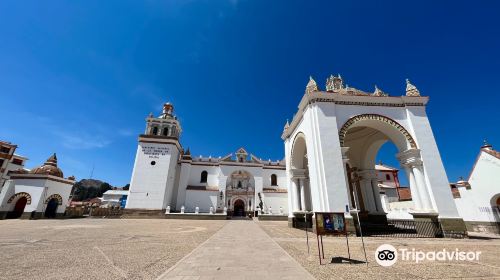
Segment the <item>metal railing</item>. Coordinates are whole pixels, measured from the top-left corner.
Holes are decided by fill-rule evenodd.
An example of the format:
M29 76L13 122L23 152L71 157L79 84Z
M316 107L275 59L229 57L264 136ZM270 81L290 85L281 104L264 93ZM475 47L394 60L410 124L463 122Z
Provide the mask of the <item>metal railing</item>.
M364 236L365 235L375 237L389 237L412 238L427 238L444 237L443 231L438 221L426 221L404 220L388 220L387 225L383 224L361 223ZM458 236L458 233L454 233L453 236ZM446 238L449 235L447 231Z

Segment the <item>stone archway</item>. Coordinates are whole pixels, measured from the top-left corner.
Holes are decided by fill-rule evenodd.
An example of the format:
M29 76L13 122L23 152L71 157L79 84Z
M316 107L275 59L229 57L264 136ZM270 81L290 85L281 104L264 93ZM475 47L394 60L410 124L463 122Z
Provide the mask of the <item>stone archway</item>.
M245 208L245 204L242 199L236 199L233 204L233 216L240 217L244 217L246 213Z
M58 200L57 198L53 197L47 203L46 210L45 208L44 216L47 218L55 218L57 214L57 209L59 205Z
M416 142L407 130L400 124L394 120L390 118L377 114L362 114L349 118L351 119L347 120L339 131L339 138L341 147L345 147L345 138L349 129L356 127L369 126L377 128L381 131L386 133L389 137L393 137L393 142L398 146L404 145L408 149L412 148L416 149L417 147Z
M378 175L375 169L377 153L386 142L391 142L395 145L399 152L396 157L405 170L410 184L410 189L415 206L415 210L422 212L434 212L431 196L425 182L421 157L415 141L408 131L399 123L382 115L372 114L365 114L350 118L342 127L339 132L339 137L342 148L343 156L346 160L346 175L348 183L348 190L352 207L361 210L360 218L375 223L385 223L386 219L380 196L380 190L378 186ZM352 205L353 201L357 205Z
M25 204L30 205L31 203L31 195L28 193L24 192L20 192L13 195L8 199L7 203L9 204L13 202L15 200L19 198L24 197L27 199L27 203Z
M244 213L248 212L250 213L255 209L251 207L253 206L255 207L255 179L253 175L249 172L245 170L238 170L233 172L228 177L226 183L226 192L225 190L226 199L228 202L227 206L230 213L232 212L234 216L236 211L235 207L236 207L235 203L240 199L243 204L243 209Z
M494 219L497 224L497 230L500 234L500 194L497 194L492 197L490 202Z
M48 204L51 200L55 200L56 201L58 205L62 205L63 201L62 196L58 194L54 194L50 195L45 201L45 204Z
M23 215L25 207L28 203L28 201L27 197L23 196L18 199L17 200L12 211L7 214L7 218L11 219L15 219L19 218Z
M290 193L291 193L292 206L293 212L304 212L313 210L311 193L309 175L309 171L308 154L305 133L299 132L295 137L292 145L291 156L291 177L292 181L290 185L292 189Z

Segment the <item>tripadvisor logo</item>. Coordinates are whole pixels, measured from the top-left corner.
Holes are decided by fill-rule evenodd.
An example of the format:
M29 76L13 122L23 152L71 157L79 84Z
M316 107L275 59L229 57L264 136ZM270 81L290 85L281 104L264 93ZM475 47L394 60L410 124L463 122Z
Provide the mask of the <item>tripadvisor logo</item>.
M379 246L375 252L375 257L376 261L379 265L387 267L390 266L394 265L397 261L397 252L396 248L389 244L384 244L380 246Z
M410 250L405 248L398 251L395 247L389 244L384 244L379 246L375 252L375 259L378 264L382 266L387 267L394 265L397 262L398 258L404 261L413 261L417 263L427 260L428 261L478 261L482 252L480 251L459 251L458 248L452 251L445 249L438 251L431 251L425 252L414 248Z

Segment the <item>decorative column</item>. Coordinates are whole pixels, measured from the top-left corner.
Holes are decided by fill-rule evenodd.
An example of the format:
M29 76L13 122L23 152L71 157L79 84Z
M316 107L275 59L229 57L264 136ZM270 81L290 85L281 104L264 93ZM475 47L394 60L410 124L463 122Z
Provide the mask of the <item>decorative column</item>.
M385 212L383 208L382 202L382 198L380 194L380 189L378 185L378 178L375 177L374 179L373 177L371 181L373 193L375 199L376 207L377 212L380 213Z
M306 207L306 198L307 200L305 193L305 181L303 181L307 179L307 173L306 169L292 169L291 172L292 182L293 182L295 186L292 186L292 190L295 191L294 196L293 202L295 207L294 211L305 211Z
M310 183L309 179L305 179L304 181L305 191L306 189L305 203L306 211L312 211L312 203L311 190Z
M415 206L415 212L422 213L437 213L432 205L431 199L425 180L423 170L423 163L420 156L420 149L410 149L397 154L397 158L399 159L401 164L405 169L408 175L410 182L410 187L412 196Z
M414 210L422 211L423 207L421 202L422 200L420 197L419 191L417 187L417 183L416 183L412 168L409 166L402 165L408 177L410 187L411 195L414 206Z
M298 204L299 198L299 194L297 190L298 186L298 185L297 179L292 178L292 182L291 186L292 192L292 201L293 207L292 212L298 212L299 210L299 202Z
M300 179L297 180L299 180L300 192L300 208L302 211L306 211L305 202L305 193L304 178Z
M415 175L415 180L421 196L422 202L422 207L424 210L431 211L431 212L435 211L433 208L432 203L424 177L423 170L422 162L420 160L420 162L412 166L414 177Z
M360 183L363 193L364 200L369 212L374 213L378 213L380 208L378 208L380 205L380 196L375 194L375 193L372 181L377 179L376 171L372 169L368 169L364 170L357 171L361 179Z

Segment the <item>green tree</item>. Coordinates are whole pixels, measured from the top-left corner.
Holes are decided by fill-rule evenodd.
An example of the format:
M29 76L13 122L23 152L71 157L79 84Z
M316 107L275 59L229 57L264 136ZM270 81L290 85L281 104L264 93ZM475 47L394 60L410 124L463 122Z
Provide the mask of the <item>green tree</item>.
M112 189L112 186L110 184L106 183L102 183L99 187L99 191L97 196L100 197L102 197L103 193L107 191Z
M88 188L87 189L87 193L84 199L91 199L97 197L99 194L99 189L95 187L90 187Z

